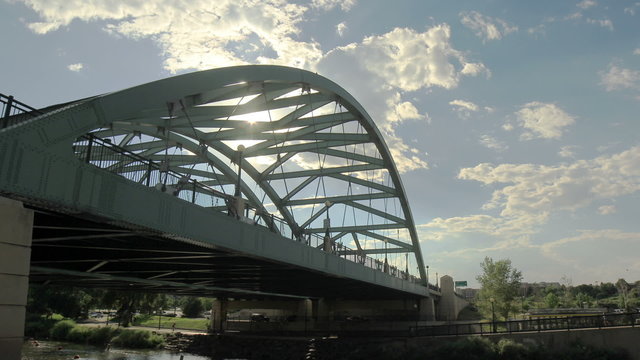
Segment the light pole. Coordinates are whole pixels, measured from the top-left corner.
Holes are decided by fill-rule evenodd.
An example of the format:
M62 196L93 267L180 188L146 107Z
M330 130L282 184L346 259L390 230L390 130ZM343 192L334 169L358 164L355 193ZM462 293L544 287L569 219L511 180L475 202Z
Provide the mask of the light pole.
M496 332L496 327L495 308L495 300L492 296L490 299L492 311L492 330L495 334Z
M429 289L429 267L430 266L426 265L426 276L427 286Z
M384 240L385 246L385 254L384 267L384 271L385 273L389 273L389 266L387 256L387 241L386 239Z

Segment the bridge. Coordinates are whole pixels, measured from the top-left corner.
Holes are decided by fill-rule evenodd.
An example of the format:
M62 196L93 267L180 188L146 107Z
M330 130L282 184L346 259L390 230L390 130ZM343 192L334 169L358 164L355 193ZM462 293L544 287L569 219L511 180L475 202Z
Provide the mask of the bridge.
M11 289L1 311L24 309L27 283L59 284L215 297L220 314L235 300L290 301L298 311L326 314L344 310L340 304L431 319L435 318L434 299L440 296L439 288L429 285L415 225L403 185L390 152L369 114L349 93L330 80L308 71L276 66L240 66L186 74L106 94L35 110L11 97L3 96L0 126L0 227L4 274L0 281Z

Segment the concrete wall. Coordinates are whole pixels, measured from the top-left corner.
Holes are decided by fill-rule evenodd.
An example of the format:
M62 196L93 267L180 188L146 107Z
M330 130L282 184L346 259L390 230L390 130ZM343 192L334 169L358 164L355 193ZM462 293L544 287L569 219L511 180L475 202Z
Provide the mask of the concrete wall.
M28 279L30 263L31 245L33 221L33 212L24 208L20 202L0 197L0 342L0 352L2 359L13 360L20 360L24 333L25 312L28 292Z

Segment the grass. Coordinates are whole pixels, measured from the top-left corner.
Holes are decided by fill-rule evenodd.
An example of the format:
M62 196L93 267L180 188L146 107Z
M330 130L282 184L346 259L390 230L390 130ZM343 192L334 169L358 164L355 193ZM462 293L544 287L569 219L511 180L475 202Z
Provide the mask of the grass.
M181 329L206 330L209 320L201 318L186 318L172 317L160 316L160 327L170 329L175 322L176 326L176 329ZM139 315L134 320L134 325L158 328L158 316L146 315Z

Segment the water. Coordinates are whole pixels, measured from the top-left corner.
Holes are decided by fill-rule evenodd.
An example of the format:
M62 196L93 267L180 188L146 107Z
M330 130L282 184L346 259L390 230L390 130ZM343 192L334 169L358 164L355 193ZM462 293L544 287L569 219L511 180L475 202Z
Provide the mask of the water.
M78 355L80 360L180 360L180 355L184 356L183 360L211 360L210 357L199 356L186 353L181 354L162 350L136 350L112 348L107 351L101 348L70 343L60 342L41 341L37 347L30 342L25 342L22 349L22 360L69 360L74 359L74 355ZM62 346L62 349L57 349Z

